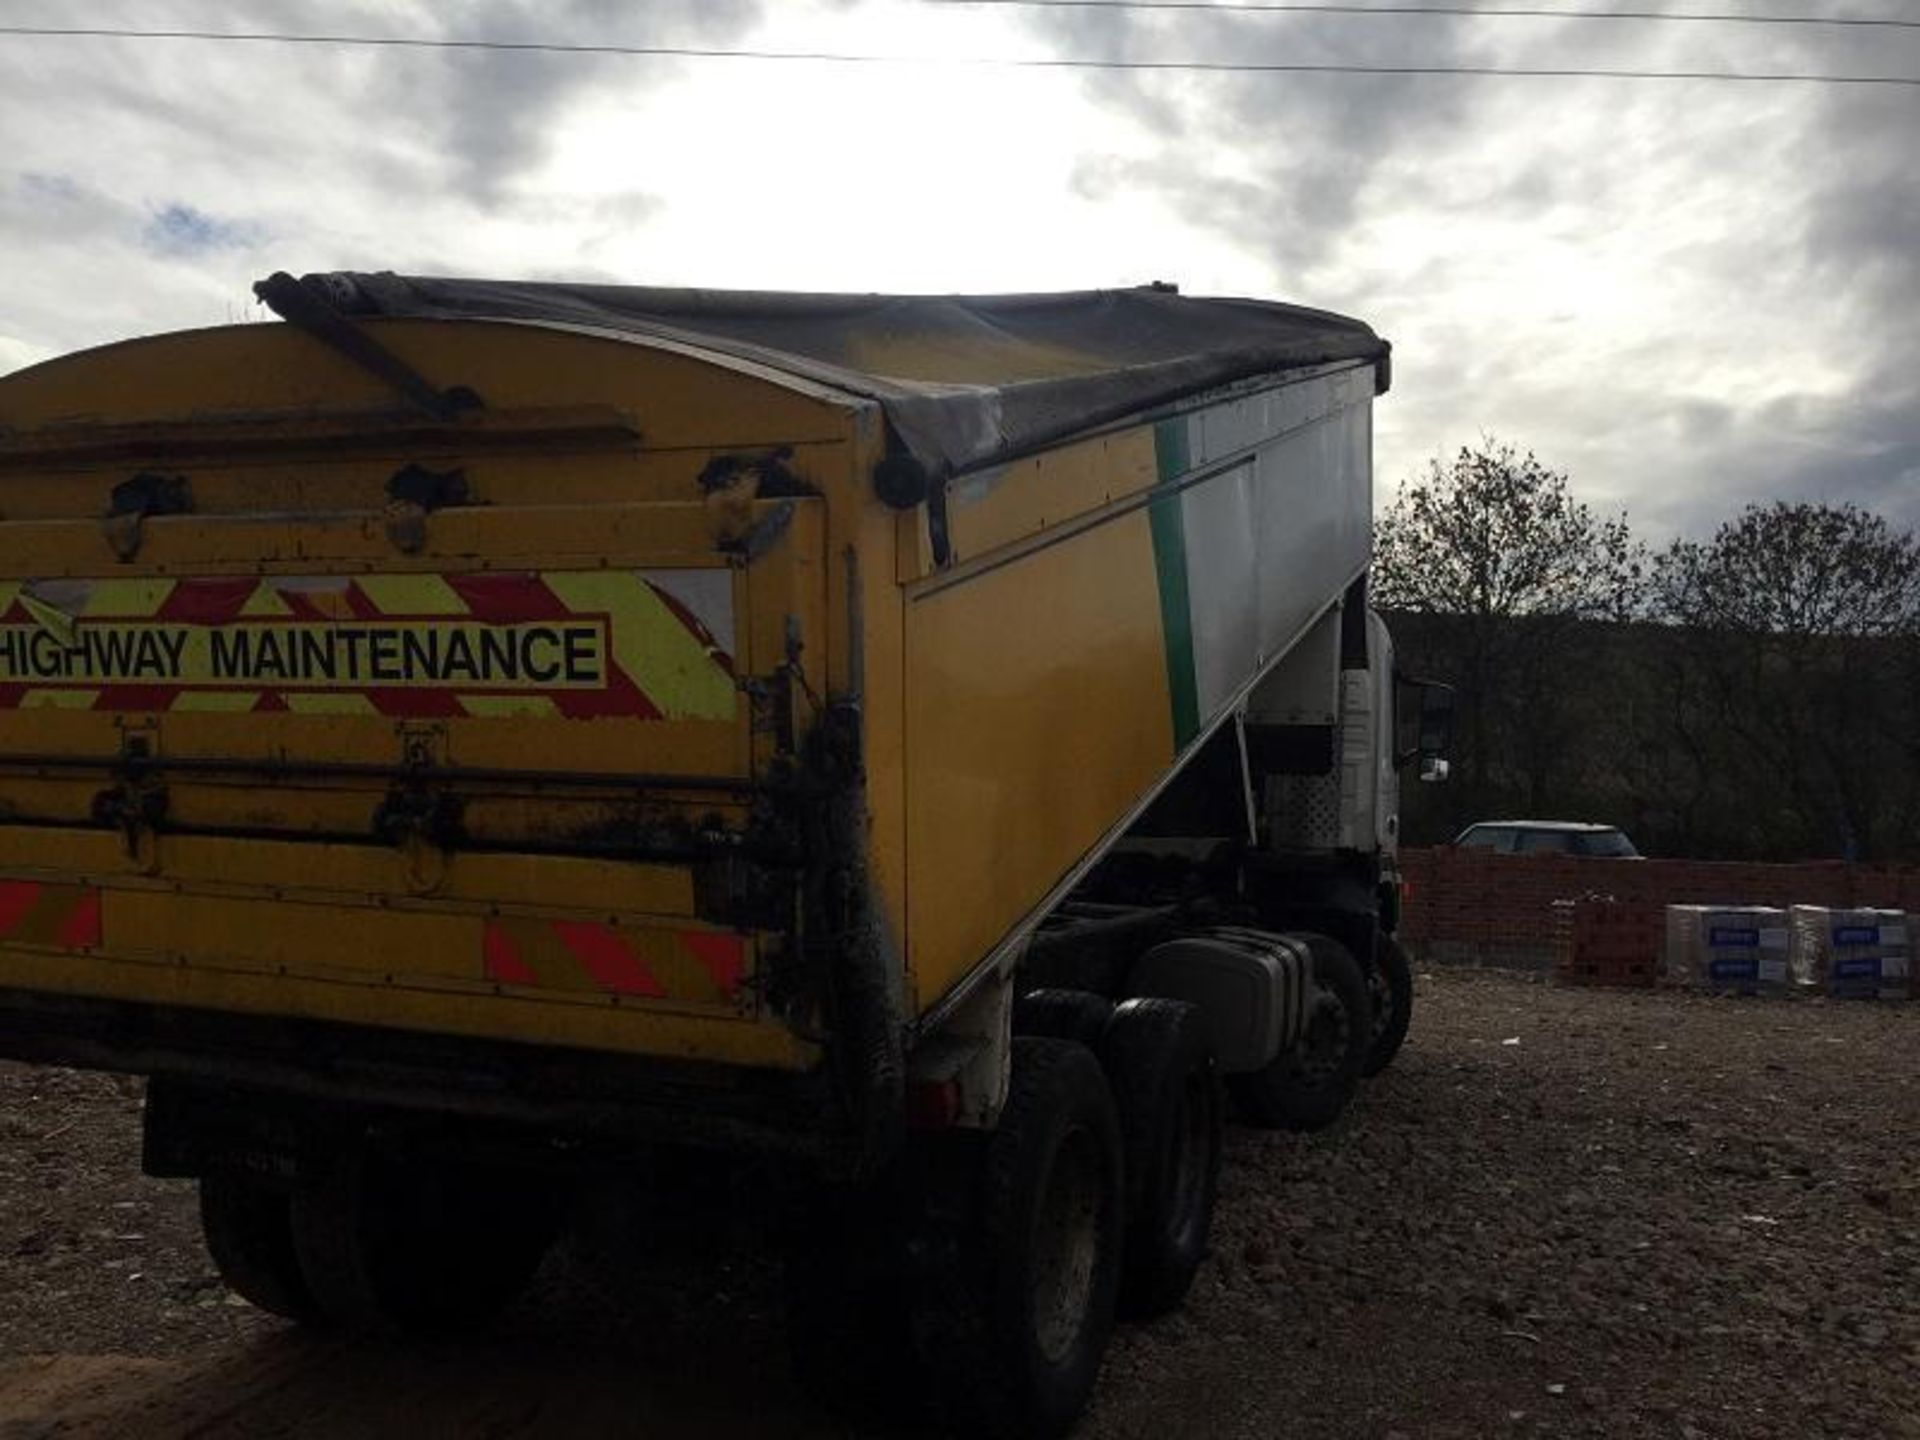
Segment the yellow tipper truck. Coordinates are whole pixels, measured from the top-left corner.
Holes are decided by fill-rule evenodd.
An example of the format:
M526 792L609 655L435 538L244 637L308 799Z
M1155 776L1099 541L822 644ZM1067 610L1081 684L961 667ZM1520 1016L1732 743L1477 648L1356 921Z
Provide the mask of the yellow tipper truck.
M1443 771L1444 693L1396 679L1386 629L1367 611L1371 399L1386 386L1388 346L1357 321L1272 303L1184 298L1168 288L1007 297L819 296L283 273L255 288L280 320L129 340L0 376L0 1055L149 1076L144 1161L151 1174L198 1177L210 1253L241 1296L295 1320L428 1329L469 1322L511 1299L538 1263L580 1176L717 1155L777 1176L762 1217L789 1236L797 1374L828 1396L914 1372L953 1417L996 1433L1058 1433L1088 1398L1113 1318L1177 1305L1208 1242L1223 1089L1255 1124L1320 1126L1400 1043L1411 995L1393 938L1396 767Z

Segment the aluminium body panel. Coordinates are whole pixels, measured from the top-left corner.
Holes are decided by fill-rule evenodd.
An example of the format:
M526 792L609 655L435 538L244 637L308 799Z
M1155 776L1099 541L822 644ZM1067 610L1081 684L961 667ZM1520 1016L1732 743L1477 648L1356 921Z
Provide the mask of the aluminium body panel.
M1370 370L1354 368L1295 377L1035 459L1028 474L1014 466L967 508L1034 502L1022 485L1102 498L1089 512L1048 515L1047 533L978 553L963 549L951 574L935 570L906 587L909 959L919 1012L934 1008L984 964L996 962L1147 804L1199 744L1365 568L1370 547ZM954 530L991 528L962 509Z

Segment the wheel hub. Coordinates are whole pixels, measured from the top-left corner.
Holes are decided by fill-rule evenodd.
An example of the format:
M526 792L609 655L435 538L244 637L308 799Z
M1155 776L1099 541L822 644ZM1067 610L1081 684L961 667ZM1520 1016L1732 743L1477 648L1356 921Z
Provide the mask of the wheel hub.
M1311 1086L1328 1082L1339 1073L1351 1042L1352 1022L1346 1008L1331 991L1319 990L1310 1004L1298 1053L1297 1070L1302 1080Z
M1202 1222L1201 1211L1208 1167L1211 1112L1210 1076L1194 1076L1187 1086L1180 1106L1175 1110L1170 1140L1172 1164L1172 1210L1176 1227L1183 1233Z
M1385 1034L1392 1020L1393 996L1384 972L1377 963L1367 969L1367 980L1373 1015L1372 1036L1377 1039Z
M1076 1131L1064 1139L1053 1163L1036 1232L1037 1260L1034 1270L1032 1305L1037 1346L1050 1363L1061 1363L1074 1348L1089 1309L1100 1245L1101 1173L1094 1138L1084 1131Z

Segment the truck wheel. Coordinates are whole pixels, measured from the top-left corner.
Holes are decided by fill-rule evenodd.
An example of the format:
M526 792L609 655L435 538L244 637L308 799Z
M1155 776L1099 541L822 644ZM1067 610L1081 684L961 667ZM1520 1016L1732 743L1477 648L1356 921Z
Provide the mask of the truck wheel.
M1059 988L1033 990L1015 1000L1011 1027L1015 1035L1077 1041L1096 1053L1100 1054L1109 1020L1114 1012L1113 1004L1103 997L1087 991Z
M986 1140L977 1213L947 1271L920 1295L915 1339L942 1401L961 1426L997 1436L1055 1436L1065 1432L1084 1407L1093 1389L1112 1324L1121 1258L1123 1165L1120 1126L1107 1080L1091 1051L1075 1042L1019 1037L1014 1040L1010 1090L998 1127Z
M290 1320L312 1324L325 1318L302 1273L292 1239L289 1193L251 1176L215 1172L199 1179L200 1214L207 1250L225 1286L257 1308Z
M354 1328L425 1333L470 1329L485 1323L518 1296L539 1264L557 1229L558 1213L551 1188L534 1178L467 1166L409 1163L361 1143L347 1146L324 1175L295 1188L290 1211L292 1235L301 1271L312 1294L327 1317Z
M1114 1010L1106 1032L1104 1057L1122 1126L1126 1185L1126 1224L1119 1307L1128 1318L1147 1318L1170 1311L1184 1298L1207 1248L1217 1188L1221 1148L1221 1109L1217 1075L1201 1012L1193 1005L1173 1000L1141 998L1125 1001Z
M1294 937L1307 942L1312 956L1314 986L1308 997L1302 1034L1295 1046L1260 1071L1230 1077L1229 1086L1240 1111L1250 1122L1263 1127L1309 1131L1324 1128L1338 1117L1357 1087L1369 1052L1372 1030L1367 984L1359 964L1345 946L1327 936L1313 934Z
M1369 993L1373 1008L1372 1041L1362 1073L1370 1077L1386 1068L1398 1053L1408 1032L1413 1002L1412 977L1408 957L1396 939L1383 931L1376 933L1375 962L1368 970Z

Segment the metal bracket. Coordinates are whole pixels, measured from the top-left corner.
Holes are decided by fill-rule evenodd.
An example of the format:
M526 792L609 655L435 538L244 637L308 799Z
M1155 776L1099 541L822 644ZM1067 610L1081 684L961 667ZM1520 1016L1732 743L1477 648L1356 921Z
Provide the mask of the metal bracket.
M103 532L117 559L123 563L132 562L141 547L145 517L190 513L194 507L189 483L186 477L142 471L115 486L111 492L108 511L102 522Z
M449 855L464 839L463 800L430 777L446 768L446 727L404 724L397 728L402 744L402 770L372 815L373 834L399 851L405 864L407 883L415 893L426 894L438 888L445 878Z
M402 750L402 770L373 814L372 829L382 840L408 850L425 846L443 850L454 847L461 837L461 799L431 781L432 774L446 770L446 727L403 723L397 728Z
M302 329L366 371L381 379L418 409L438 420L451 421L466 411L483 408L483 400L471 389L462 385L440 389L336 309L323 295L285 272L277 272L253 287L255 295L279 317Z
M713 456L695 478L704 496L745 486L750 498L775 499L819 495L818 488L795 471L790 465L795 453L792 446L780 446L764 452L753 454L727 453Z
M155 834L164 822L169 806L168 790L151 765L157 753L158 729L150 722L122 722L121 762L115 783L95 794L90 810L95 823L121 832L128 857L153 863Z
M936 568L946 568L954 562L950 525L948 482L944 476L931 483L926 500L929 541L933 563Z
M390 477L385 487L389 500L385 515L386 533L390 542L403 553L415 554L426 546L426 517L437 509L468 504L470 497L470 488L463 468L438 473L412 462Z
M774 546L792 524L795 511L794 501L783 499L737 533L723 532L717 541L717 548L726 553L737 555L749 563L757 560Z
M420 785L406 785L391 789L376 809L373 820L374 831L382 840L403 848L422 842L441 849L452 848L461 834L462 805L458 797Z

